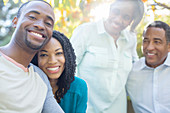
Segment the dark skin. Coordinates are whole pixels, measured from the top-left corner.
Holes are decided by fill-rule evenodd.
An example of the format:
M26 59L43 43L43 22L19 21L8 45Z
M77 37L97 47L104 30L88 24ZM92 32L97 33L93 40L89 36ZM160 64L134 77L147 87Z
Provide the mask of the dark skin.
M115 42L116 42L120 35L121 31L125 29L128 25L130 25L133 20L134 10L135 10L134 7L134 3L132 2L116 2L118 3L114 3L116 4L112 6L111 7L108 18L107 18L105 22L104 20L104 25L107 33L111 35L114 38Z
M22 10L21 14L19 18L15 17L12 22L15 29L14 34L13 32L12 38L9 44L5 46L1 47L0 46L0 51L4 54L11 58L22 65L27 68L32 59L37 52L39 50L49 41L52 35L53 28L54 24L54 13L52 8L47 4L41 1L33 1L29 3L28 3Z

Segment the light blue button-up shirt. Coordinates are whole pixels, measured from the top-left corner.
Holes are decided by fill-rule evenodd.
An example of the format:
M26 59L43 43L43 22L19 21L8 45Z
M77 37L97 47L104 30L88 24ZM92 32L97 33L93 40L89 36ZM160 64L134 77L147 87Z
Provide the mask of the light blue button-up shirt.
M75 29L71 38L71 42L75 51L77 58L77 75L85 80L87 83L89 91L89 96L88 100L87 113L113 113L126 113L126 100L125 85L129 71L131 70L133 60L139 59L136 52L136 35L133 33L126 30L122 31L121 35L117 41L117 49L116 47L114 39L106 32L104 27L103 20L99 20L101 21L90 23L86 23L82 25Z
M133 103L133 106L136 113L170 113L170 53L169 53L167 58L163 64L155 68L148 67L145 63L145 58L141 58L139 61L134 64L133 69L129 75L129 76L126 87L127 87L127 91Z

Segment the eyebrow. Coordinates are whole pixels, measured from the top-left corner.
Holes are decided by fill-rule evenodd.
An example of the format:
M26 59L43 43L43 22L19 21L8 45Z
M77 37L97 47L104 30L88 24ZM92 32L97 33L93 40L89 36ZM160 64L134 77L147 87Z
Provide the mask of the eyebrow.
M53 17L47 16L48 20L49 18L54 24L54 20L51 18Z
M63 48L59 48L54 51L57 51L61 49Z
M40 52L49 52L45 50L44 50L40 50ZM59 48L54 51L57 51L59 50L63 48Z
M40 15L40 13L39 12L35 10L32 10L27 13L34 13ZM49 18L54 24L54 21L52 17L47 15L48 20Z
M35 10L32 10L27 13L31 13L40 14L39 12Z
M44 50L40 50L40 52L49 52L45 50Z
M154 40L161 40L162 41L160 38L154 38Z

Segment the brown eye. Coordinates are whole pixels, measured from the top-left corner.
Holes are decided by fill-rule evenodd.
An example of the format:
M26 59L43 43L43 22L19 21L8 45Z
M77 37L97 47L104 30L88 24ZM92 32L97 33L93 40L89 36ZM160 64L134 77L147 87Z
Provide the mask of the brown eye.
M52 26L52 24L48 22L44 23L48 26Z
M62 55L64 53L62 52L57 52L56 55Z
M156 44L160 44L161 42L157 40L153 42Z
M31 19L34 20L37 19L33 16L27 16Z
M40 58L41 57L49 56L47 54L40 54Z
M145 40L144 38L143 43L148 43L149 42L146 38Z

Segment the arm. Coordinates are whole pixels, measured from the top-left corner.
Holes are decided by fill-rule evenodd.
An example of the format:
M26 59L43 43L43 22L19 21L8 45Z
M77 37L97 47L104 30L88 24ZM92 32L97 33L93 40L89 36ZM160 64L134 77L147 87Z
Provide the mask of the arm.
M52 88L47 77L43 71L39 68L36 66L32 64L30 65L33 65L34 69L40 76L46 84L48 88L48 90L44 105L42 111L42 113L64 113L64 112L59 105L55 99L52 91Z
M75 29L71 38L70 41L74 49L76 56L76 60L77 68L78 68L80 63L81 63L82 60L86 50L86 44L85 46L86 42L85 43L86 35L88 34L84 35L84 30L85 30L83 26L81 25ZM77 69L76 70L76 75L78 75L78 69Z

